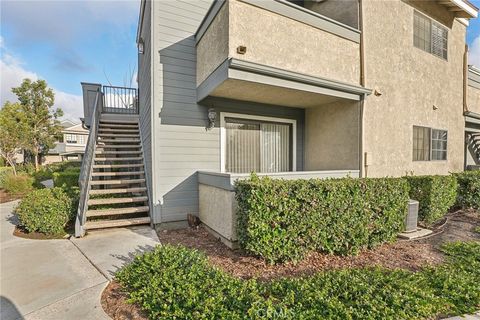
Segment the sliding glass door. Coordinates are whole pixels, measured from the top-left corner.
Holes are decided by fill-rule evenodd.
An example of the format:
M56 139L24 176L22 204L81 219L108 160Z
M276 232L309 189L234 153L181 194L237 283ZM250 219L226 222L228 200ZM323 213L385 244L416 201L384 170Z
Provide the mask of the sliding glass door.
M225 171L234 173L265 172L265 173L290 171L292 166L292 125L289 123L274 122L234 118L225 118L226 145L225 156Z

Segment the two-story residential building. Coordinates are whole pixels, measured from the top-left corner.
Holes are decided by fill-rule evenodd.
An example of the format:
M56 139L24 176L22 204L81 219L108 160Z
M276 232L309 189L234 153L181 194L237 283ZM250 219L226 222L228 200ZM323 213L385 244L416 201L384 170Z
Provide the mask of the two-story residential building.
M233 182L255 172L283 178L400 176L408 174L446 174L463 170L466 163L466 121L470 123L477 93L472 93L477 79L475 70L468 72L468 55L465 40L469 19L477 17L478 9L466 0L417 1L409 0L374 1L370 0L321 1L281 0L194 0L152 1L142 0L137 38L139 52L138 101L138 126L144 172L144 182L148 192L149 222L155 224L185 221L188 214L199 215L202 222L228 242L235 241ZM101 87L89 84L84 87L86 100L91 104ZM103 125L113 124L112 115ZM91 113L92 107L86 106L86 113Z
M76 160L81 161L85 150L89 132L84 128L83 128L81 123L75 123L69 120L65 120L61 122L61 126L63 127L61 139L56 143L54 148L49 151L44 160L46 164L68 160Z

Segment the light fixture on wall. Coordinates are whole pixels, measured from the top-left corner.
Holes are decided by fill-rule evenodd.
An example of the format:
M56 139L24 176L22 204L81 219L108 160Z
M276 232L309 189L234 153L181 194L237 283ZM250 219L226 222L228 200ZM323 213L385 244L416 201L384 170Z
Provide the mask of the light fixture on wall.
M143 54L144 52L144 42L143 38L140 38L138 42L138 52L139 54Z
M215 123L217 115L217 114L214 108L209 108L208 111L208 121L209 121L207 129L211 129L215 127Z
M241 45L237 47L237 53L240 54L246 54L247 50L247 48L248 47Z

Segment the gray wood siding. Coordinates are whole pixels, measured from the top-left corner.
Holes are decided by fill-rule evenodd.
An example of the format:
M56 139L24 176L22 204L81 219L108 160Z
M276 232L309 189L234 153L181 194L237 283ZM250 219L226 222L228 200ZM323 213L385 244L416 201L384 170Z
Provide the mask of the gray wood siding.
M297 119L297 170L303 170L304 109L270 106L213 98L206 99L202 105L196 104L196 53L194 33L208 10L211 0L201 1L173 0L152 2L154 18L153 25L154 34L153 65L153 84L152 141L153 152L152 157L153 183L154 223L184 220L188 213L198 214L198 186L197 171L220 171L220 144L219 115L215 128L206 131L208 109L213 106L217 112L229 112Z
M151 11L152 9L150 1L146 1L145 5L144 20L143 27L140 33L140 37L144 40L144 53L138 55L138 79L139 101L139 122L144 158L145 169L149 196L151 202L153 198L152 191L152 144L151 133L152 129L151 122L152 117L151 100L152 95L151 92L151 59L152 55L151 26Z

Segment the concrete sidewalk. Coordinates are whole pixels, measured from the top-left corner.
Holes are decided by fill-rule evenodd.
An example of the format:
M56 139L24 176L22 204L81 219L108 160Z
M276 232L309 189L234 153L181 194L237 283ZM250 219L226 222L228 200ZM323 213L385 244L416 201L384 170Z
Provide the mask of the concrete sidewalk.
M16 201L0 205L0 252L1 262L0 285L0 316L1 320L20 319L109 319L100 305L101 293L115 273L121 266L132 259L134 255L153 248L158 242L156 235L149 227L98 231L81 239L61 240L32 240L19 238L12 235L16 222L12 212Z

